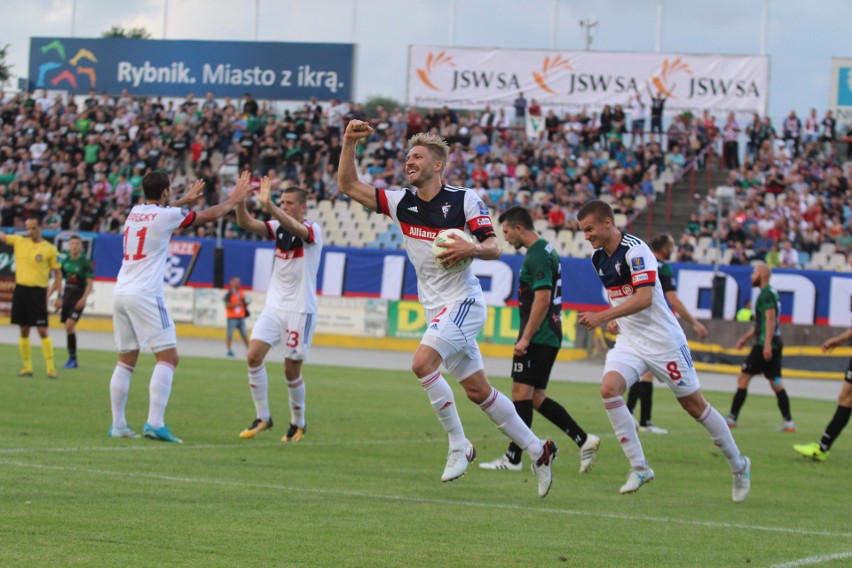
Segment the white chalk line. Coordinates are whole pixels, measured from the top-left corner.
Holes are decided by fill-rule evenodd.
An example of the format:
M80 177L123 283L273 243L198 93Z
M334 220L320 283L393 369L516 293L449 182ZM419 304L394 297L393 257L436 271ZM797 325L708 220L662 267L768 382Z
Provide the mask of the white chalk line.
M804 566L814 565L837 560L852 558L852 552L844 552L833 554L809 557L785 563L772 565L770 568L796 568Z
M562 509L434 498L355 491L318 489L274 484L265 484L198 477L172 476L152 473L117 471L67 466L37 464L8 460L0 460L0 465L24 468L128 478L134 478L181 483L247 488L329 496L440 505L448 505L489 509L519 511L646 523L661 523L669 526L676 524L719 529L740 529L803 536L821 536L833 538L852 539L852 533L781 527L773 527L739 523L727 523L676 518L608 513L598 513L568 509Z

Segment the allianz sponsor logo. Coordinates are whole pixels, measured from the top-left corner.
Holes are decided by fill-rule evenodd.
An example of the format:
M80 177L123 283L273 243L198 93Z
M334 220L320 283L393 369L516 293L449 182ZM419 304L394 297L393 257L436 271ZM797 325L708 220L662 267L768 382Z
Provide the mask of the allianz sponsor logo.
M434 240L437 236L438 232L429 230L418 226L410 226L407 232L407 236L414 238L427 240Z
M624 285L619 287L608 288L607 291L609 298L619 298L627 296L632 295L634 290L631 285Z

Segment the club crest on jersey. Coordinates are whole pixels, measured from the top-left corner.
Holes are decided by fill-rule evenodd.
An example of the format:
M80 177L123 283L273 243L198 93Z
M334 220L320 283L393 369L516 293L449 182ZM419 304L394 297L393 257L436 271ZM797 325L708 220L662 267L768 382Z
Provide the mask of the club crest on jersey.
M643 257L636 257L631 260L631 266L633 271L640 271L645 269L645 265Z
M451 208L451 204L450 203L446 203L441 207L443 214L444 217L447 218Z
M614 264L615 271L620 274L621 270L621 263L620 261L616 261Z

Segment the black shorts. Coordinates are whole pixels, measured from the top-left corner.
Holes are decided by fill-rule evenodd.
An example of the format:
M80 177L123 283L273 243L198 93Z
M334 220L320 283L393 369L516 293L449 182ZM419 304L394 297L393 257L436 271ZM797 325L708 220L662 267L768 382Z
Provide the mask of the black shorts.
M850 359L845 375L844 380L847 382L852 383L852 359Z
M63 323L70 319L76 322L81 318L84 308L77 310L76 307L77 302L82 298L82 293L76 293L68 294L66 293L61 307L60 320Z
M752 375L763 374L767 379L771 380L782 377L782 346L772 349L772 361L766 362L763 356L763 346L754 346L742 365L742 371L747 374Z
M531 386L537 389L546 389L550 378L551 371L560 348L539 344L530 344L526 355L513 357L512 372L512 378L514 382Z
M47 298L46 295L47 289L42 287L37 287L16 285L13 295L11 318L11 323L21 326L28 327L46 327L48 323Z

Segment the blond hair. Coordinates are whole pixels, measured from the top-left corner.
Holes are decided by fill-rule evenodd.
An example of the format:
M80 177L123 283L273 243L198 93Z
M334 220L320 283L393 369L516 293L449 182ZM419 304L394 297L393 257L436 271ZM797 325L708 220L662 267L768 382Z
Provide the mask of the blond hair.
M445 168L448 163L449 147L445 139L438 135L424 132L416 134L409 139L409 149L418 146L422 146L426 148L438 162L439 160Z

